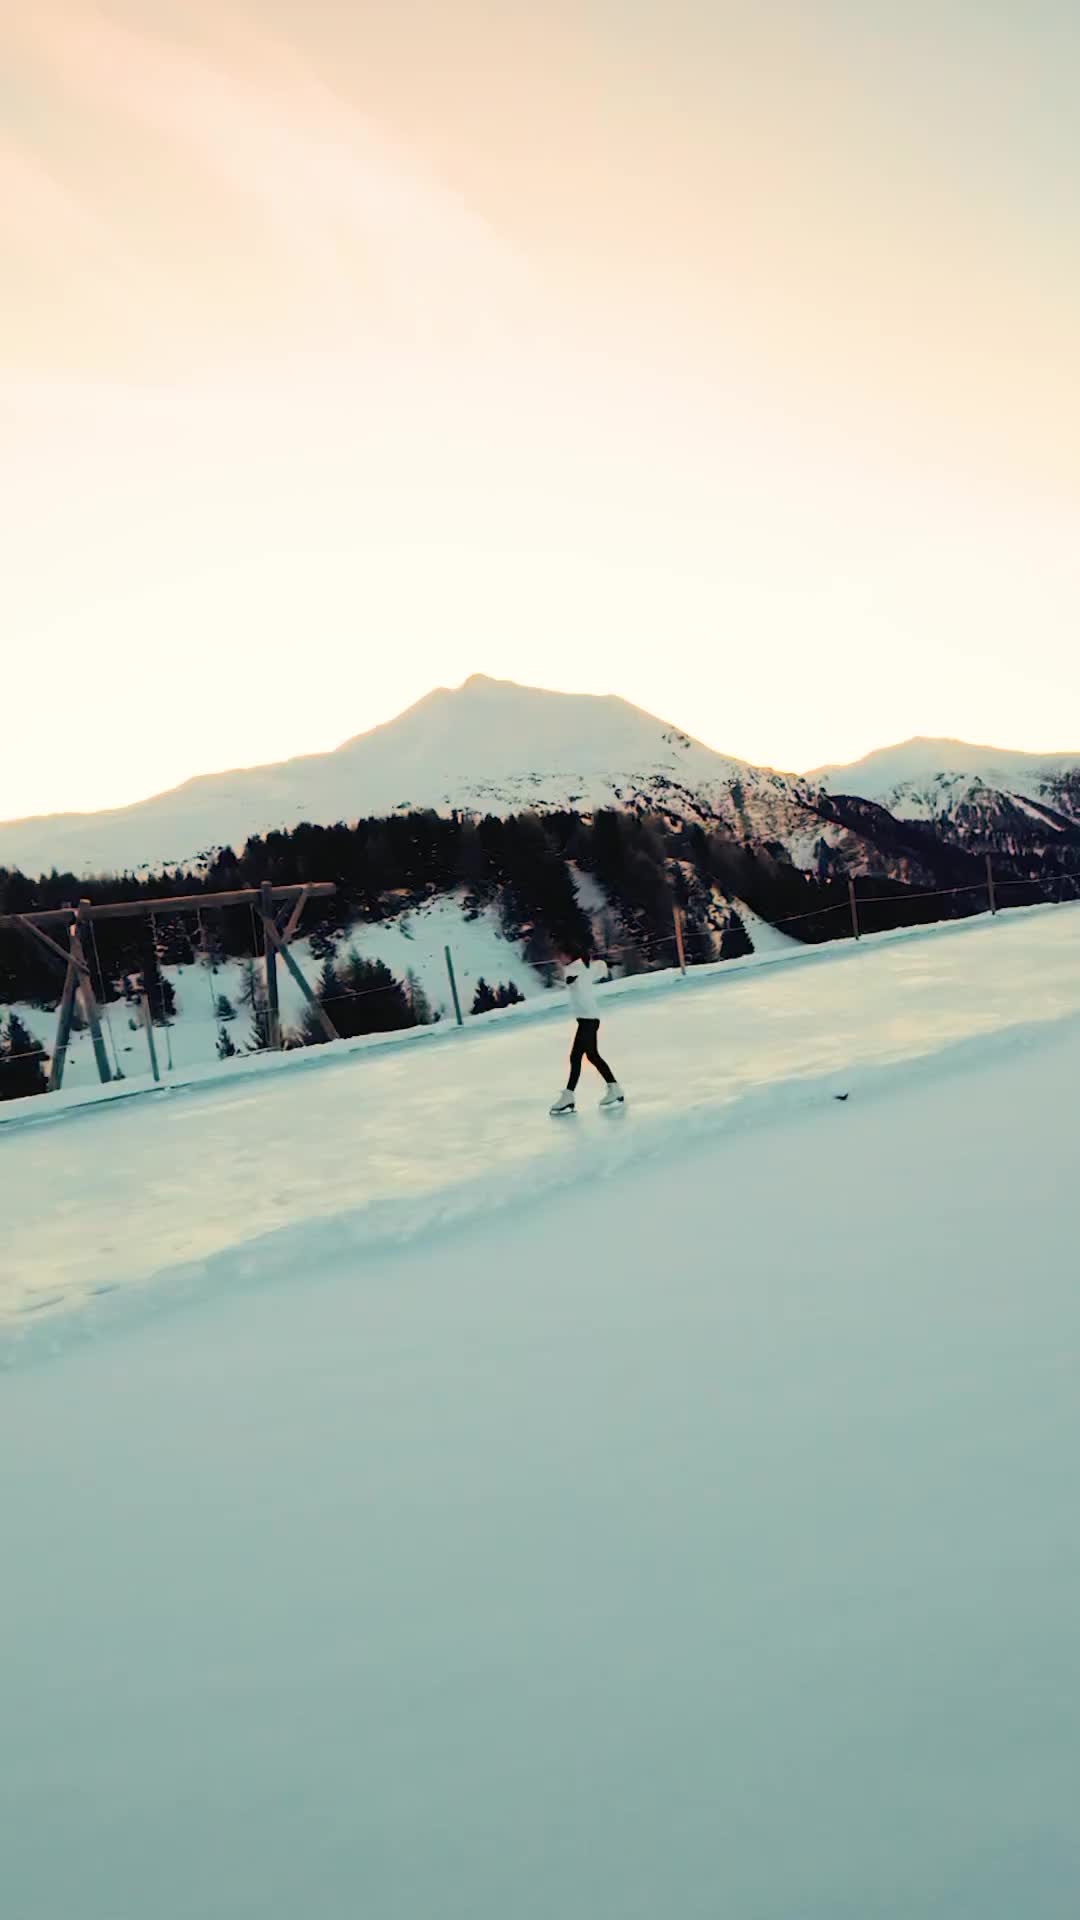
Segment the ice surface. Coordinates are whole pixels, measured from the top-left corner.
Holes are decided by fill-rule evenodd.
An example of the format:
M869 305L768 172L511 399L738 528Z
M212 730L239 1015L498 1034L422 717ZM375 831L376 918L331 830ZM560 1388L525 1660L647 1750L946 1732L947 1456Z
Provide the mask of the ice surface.
M354 1920L658 1920L958 1920L1073 1920L1080 1869L1074 1786L1080 1770L1080 1537L1075 1522L1080 1316L1075 1244L1077 915L1015 917L618 998L605 1039L635 1098L628 1116L556 1129L543 1113L563 1035L550 1019L530 1017L196 1092L127 1102L0 1132L6 1224L21 1236L11 1313L53 1281L80 1309L14 1320L0 1377L0 1874L4 1912L23 1920ZM144 1284L144 1270L190 1260L193 1237L205 1251L200 1285ZM415 1234L407 1245L359 1229L377 1204ZM275 1235L275 1188L258 1176L258 1138L272 1142L284 1185Z

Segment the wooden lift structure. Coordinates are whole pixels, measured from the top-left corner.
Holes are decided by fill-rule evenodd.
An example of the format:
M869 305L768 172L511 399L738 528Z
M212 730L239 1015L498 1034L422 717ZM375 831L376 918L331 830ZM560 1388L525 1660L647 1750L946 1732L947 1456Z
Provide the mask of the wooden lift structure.
M100 1079L105 1084L112 1079L91 972L84 948L84 932L94 921L130 917L150 919L159 914L199 913L217 908L248 905L262 922L266 970L267 1016L271 1049L280 1050L282 1042L277 969L279 957L311 1008L329 1040L341 1037L288 949L309 899L332 897L337 891L333 882L275 886L265 881L260 888L95 905L85 898L76 906L22 914L0 914L0 927L19 933L65 975L49 1077L49 1092L61 1089L77 999L90 1032ZM155 1077L157 1069L148 1005L144 993L144 1010ZM68 929L66 948L45 929ZM276 910L283 903L289 909L279 920Z

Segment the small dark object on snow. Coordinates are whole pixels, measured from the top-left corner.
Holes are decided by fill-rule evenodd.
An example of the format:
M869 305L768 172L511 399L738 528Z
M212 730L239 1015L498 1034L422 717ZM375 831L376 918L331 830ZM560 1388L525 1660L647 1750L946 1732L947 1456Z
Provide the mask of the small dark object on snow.
M848 1092L834 1094L834 1098L839 1101L846 1101L849 1097Z

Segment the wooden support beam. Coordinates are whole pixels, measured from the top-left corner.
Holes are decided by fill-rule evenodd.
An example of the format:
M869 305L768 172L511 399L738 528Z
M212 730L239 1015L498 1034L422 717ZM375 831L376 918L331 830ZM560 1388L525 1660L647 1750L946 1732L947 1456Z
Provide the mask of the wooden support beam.
M90 903L81 900L71 935L72 959L80 974L78 990L90 1029L97 1067L102 1084L109 1084L112 1078L94 990L81 939L81 929L86 920L85 910Z
M104 1084L112 1079L91 974L82 943L82 929L93 920L137 917L148 919L159 913L194 913L231 906L257 904L267 932L265 942L268 1005L271 1045L280 1049L281 1031L277 989L276 958L278 952L316 1013L329 1039L341 1037L286 949L294 936L308 900L333 898L338 891L334 882L307 882L216 892L95 905L88 900L80 901L77 911L67 907L23 914L0 914L0 929L14 930L29 940L55 964L66 971L49 1074L49 1091L62 1088L77 998L81 1001L90 1029L100 1078ZM42 930L47 926L69 928L69 952ZM291 912L280 933L274 917L274 903L291 903ZM151 1021L147 1029L152 1064L157 1078L157 1062Z
M79 979L79 974L73 955L69 963L59 1010L57 1032L50 1067L47 1091L52 1092L62 1089L67 1052L74 1012L75 995Z
M266 923L268 930L268 940L280 954L283 962L297 985L317 1016L328 1039L336 1040L341 1037L329 1016L311 988L298 964L286 947L284 934L279 932L274 923Z
M66 953L62 947L25 916L13 916L19 930L34 944L44 949L51 962L58 968L66 972L73 959L70 952ZM73 962L81 972L89 974L85 963Z
M280 940L283 948L289 945L294 937L303 913L310 895L310 889L305 886L295 904L283 928L280 929Z
M155 1082L160 1082L160 1074L153 1028L153 1018L148 994L144 991L140 997L140 1014L146 1033L153 1077Z
M445 957L451 990L456 1020L456 1023L460 1028L463 1024L463 1019L450 946L445 945Z
M264 954L270 1046L275 1051L281 1049L281 1030L276 962L276 950L277 931L273 911L273 891L269 882L264 882L260 891L260 910L264 931Z
M263 889L243 889L211 894L201 894L94 905L87 902L86 920L100 920L167 913L196 913L210 909L249 904L260 905ZM305 892L309 898L330 898L338 892L335 883L292 883L271 888L271 899L276 902L294 901ZM20 920L31 921L36 927L70 924L74 911L69 907L18 915L0 915L0 928L17 928Z
M686 965L684 943L682 910L676 903L673 907L673 921L678 963L682 975L686 975Z

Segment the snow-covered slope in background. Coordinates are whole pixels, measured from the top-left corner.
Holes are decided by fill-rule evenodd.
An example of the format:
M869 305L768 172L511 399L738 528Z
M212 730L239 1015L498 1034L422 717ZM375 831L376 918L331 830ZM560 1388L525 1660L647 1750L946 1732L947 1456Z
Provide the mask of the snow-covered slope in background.
M960 845L1030 847L1050 844L1080 827L1080 754L1032 755L946 739L918 738L878 751L851 765L820 768L806 778L830 793L855 795L881 804L898 819L930 823L945 839Z
M558 694L476 675L458 689L437 689L395 720L349 741L332 753L196 779L136 806L86 815L44 816L0 825L0 864L34 874L56 868L87 874L189 865L221 845L242 846L247 836L308 821L322 825L420 807L505 814L530 808L660 807L690 818L726 817L739 831L767 838L807 829L812 790L802 781L724 757L618 697Z
M817 768L806 774L807 782L830 793L857 795L886 805L898 791L931 787L938 779L976 781L1014 791L1026 790L1030 782L1056 778L1073 768L1080 768L1080 752L1069 754L1034 755L944 738L917 736L901 743L877 750L854 762Z

